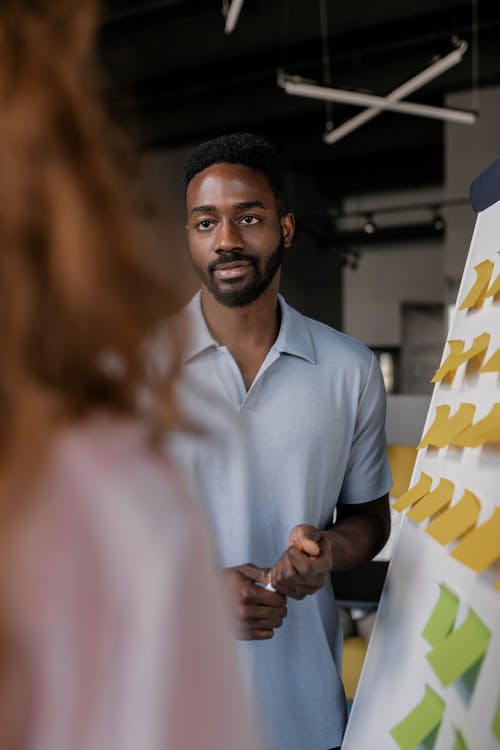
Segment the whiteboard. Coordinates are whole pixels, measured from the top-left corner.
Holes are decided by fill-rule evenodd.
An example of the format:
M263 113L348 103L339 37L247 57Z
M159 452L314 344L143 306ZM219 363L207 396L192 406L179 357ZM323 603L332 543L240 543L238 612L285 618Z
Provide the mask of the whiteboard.
M478 574L449 555L455 543L443 547L424 531L426 524L405 518L402 523L386 582L343 744L341 750L397 750L399 745L389 733L422 699L427 684L445 701L444 715L437 734L429 744L412 746L448 750L455 747L455 729L460 730L468 750L500 750L500 743L490 730L500 697L500 591L495 589L495 583L500 577L499 563ZM458 681L444 688L425 656L433 649L421 634L438 600L441 583L459 597L460 605L456 622L457 628L471 606L491 632L491 639L471 694L465 695ZM462 496L465 488L474 493L481 502L480 525L500 504L500 446L489 443L477 448L426 448L419 450L410 486L416 484L423 470L434 478L433 489L442 477L455 483L452 505ZM476 281L475 266L487 258L494 263L493 280L500 270L500 201L478 215L450 329L447 339L463 339L469 347L475 337L487 331L491 336L486 359L500 347L500 300L489 297L478 309L458 310L459 305ZM434 419L436 406L449 403L452 415L462 401L476 404L474 423L488 413L495 402L500 402L500 373L482 373L471 375L463 363L457 370L453 383L436 383L424 428L424 434ZM449 351L446 345L442 361Z

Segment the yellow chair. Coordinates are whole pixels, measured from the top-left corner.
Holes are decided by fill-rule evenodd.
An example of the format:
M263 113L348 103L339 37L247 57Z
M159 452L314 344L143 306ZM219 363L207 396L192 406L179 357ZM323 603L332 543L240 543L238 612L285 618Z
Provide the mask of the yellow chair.
M342 674L342 679L347 700L349 703L353 700L361 672L367 648L367 644L365 640L359 636L352 636L345 639L343 651Z

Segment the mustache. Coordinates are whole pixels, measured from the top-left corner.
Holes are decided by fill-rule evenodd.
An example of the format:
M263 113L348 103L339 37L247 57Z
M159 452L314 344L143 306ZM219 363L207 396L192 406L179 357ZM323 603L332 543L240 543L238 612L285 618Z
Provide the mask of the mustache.
M253 267L258 267L257 260L252 256L234 251L226 251L218 254L217 259L208 264L208 271L212 273L221 265L240 261L250 263Z

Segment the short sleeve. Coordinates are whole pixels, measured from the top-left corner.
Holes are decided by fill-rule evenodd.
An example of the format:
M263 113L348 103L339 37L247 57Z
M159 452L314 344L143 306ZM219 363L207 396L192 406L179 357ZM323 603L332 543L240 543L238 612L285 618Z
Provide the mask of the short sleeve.
M347 467L339 498L340 503L363 503L377 499L389 491L392 483L386 452L385 417L386 413L386 401L385 390L381 372L375 356L371 352L368 373L360 392L356 420Z

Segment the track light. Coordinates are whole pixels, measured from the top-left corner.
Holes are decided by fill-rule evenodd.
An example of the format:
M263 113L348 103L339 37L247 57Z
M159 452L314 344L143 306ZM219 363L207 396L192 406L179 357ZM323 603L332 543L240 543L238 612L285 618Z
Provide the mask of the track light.
M445 226L445 223L441 216L436 216L433 221L433 225L436 230L440 231L444 230Z
M363 231L368 235L372 235L377 231L377 227L373 220L373 216L372 214L368 214L367 213L365 222L363 226Z
M437 232L443 232L446 226L445 221L441 214L436 210L436 211L432 219L432 223L434 228Z

